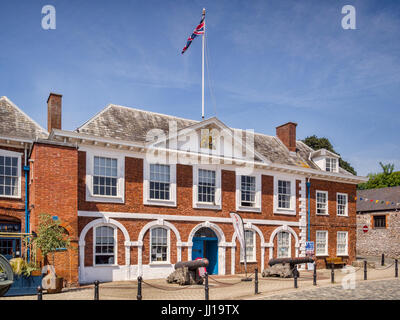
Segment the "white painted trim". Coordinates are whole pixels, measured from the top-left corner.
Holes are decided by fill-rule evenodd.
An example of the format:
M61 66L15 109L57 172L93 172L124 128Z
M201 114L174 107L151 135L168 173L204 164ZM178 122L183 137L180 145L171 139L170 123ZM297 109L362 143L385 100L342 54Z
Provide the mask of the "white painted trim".
M316 215L323 216L328 216L329 214L329 198L328 191L316 190L315 193L315 209ZM318 213L318 197L317 195L318 193L322 193L326 195L326 209L325 207L326 213L324 214Z
M298 236L294 230L290 227L287 225L282 225L274 230L271 234L269 241L269 259L272 259L273 257L274 243L274 239L278 232L282 231L289 232L289 234L292 234L295 240L295 257L298 257L299 252L298 251L300 250L298 250L300 246L299 244L299 240ZM290 247L291 249L291 244Z
M259 172L254 172L254 174L240 174L240 168L236 168L236 209L237 211L252 212L261 212L262 203L261 196L261 173ZM251 176L255 177L255 205L254 207L250 207L242 206L241 203L241 177L244 176Z
M348 200L349 202L348 194L344 193L337 192L336 197L336 215L339 217L348 217ZM345 214L343 215L339 215L338 212L338 197L339 195L343 195L346 196L346 201Z
M208 216L192 216L164 214L137 213L123 212L116 212L94 211L78 211L78 216L83 217L98 217L96 218L108 217L118 219L144 219L149 220L162 219L172 221L202 222L207 221L217 223L223 223L232 224L231 218L216 217ZM260 219L243 219L245 223L250 223L260 225L279 225L277 226L285 225L295 227L299 227L300 223L296 221L270 220Z
M226 265L225 261L226 257L226 252L225 248L227 245L225 240L225 236L223 230L217 225L208 221L206 221L195 226L191 231L188 238L188 243L192 244L188 248L188 260L191 261L192 259L192 251L193 239L194 235L200 228L205 227L212 229L216 233L218 240L218 275L225 275L226 271L225 269Z
M129 243L130 239L129 234L125 227L119 222L115 220L108 217L104 217L97 219L90 222L84 227L80 234L79 239L79 283L85 282L85 268L86 268L84 264L85 260L85 238L87 233L90 229L102 224L109 225L114 225L118 227L123 233L125 241L125 244ZM125 265L128 266L130 265L130 247L125 245ZM95 266L91 268L96 268Z
M296 177L295 177L288 175L279 174L274 176L274 189L273 208L274 214L296 215L297 213L296 202ZM278 205L278 181L290 181L291 189L290 187L291 192L290 199L290 208L279 208Z
M91 151L87 150L86 153L86 201L91 202L121 203L125 203L125 157L119 153L110 151L109 150L100 152L98 151ZM110 158L117 159L117 196L103 196L93 195L93 185L94 163L94 156L102 157L106 157Z
M193 208L195 208L221 210L222 207L221 202L222 195L221 186L221 170L220 166L214 165L206 165L196 164L192 166L193 180L193 188L192 186L193 193ZM199 169L212 170L216 172L215 200L214 204L210 203L200 202L196 199L198 199L198 179L199 181L198 175Z
M21 174L23 170L22 163L22 157L23 153L16 152L2 149L0 149L0 156L11 157L17 158L17 173L18 177L17 181L17 195L0 195L0 198L15 199L21 199L22 195L22 174Z
M170 169L170 199L168 200L151 199L149 194L150 192L150 166L153 162L151 163L144 159L143 164L143 203L146 205L169 206L176 207L177 203L176 188L176 164L167 164ZM162 164L164 163L159 163Z

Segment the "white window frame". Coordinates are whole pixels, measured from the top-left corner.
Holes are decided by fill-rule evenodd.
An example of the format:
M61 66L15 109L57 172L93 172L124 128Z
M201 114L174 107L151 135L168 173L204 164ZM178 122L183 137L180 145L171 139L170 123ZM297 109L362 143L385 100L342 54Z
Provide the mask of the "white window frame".
M170 259L171 244L170 237L170 229L164 226L160 225L156 225L152 227L151 227L149 231L150 231L149 234L150 239L149 240L149 265L162 265L171 264ZM151 258L152 238L152 230L157 229L159 228L163 229L167 231L167 261L152 261Z
M117 239L118 241L117 231L118 231L116 226L109 224L100 224L93 227L93 266L96 267L104 267L117 266L118 264L118 260L117 262L118 256L118 246ZM109 227L113 229L114 231L114 264L96 264L96 229L100 227Z
M5 198L20 199L21 197L21 191L22 175L21 177L22 166L21 161L22 163L22 153L15 152L2 149L0 149L0 156L11 157L13 157L18 158L17 167L17 173L18 177L17 186L17 195L0 195L0 198Z
M327 256L329 255L329 251L328 246L329 246L328 237L328 230L316 230L315 237L315 255L318 256ZM317 233L319 232L324 232L325 234L325 239L326 237L325 244L326 242L325 248L325 252L323 253L317 253Z
M292 176L280 175L275 175L274 178L274 214L296 215L297 210L296 205L296 180L297 179ZM290 208L279 208L278 205L278 182L279 180L288 181L290 181L291 186L290 188L291 192L290 199Z
M250 260L247 260L247 263L250 263L257 262L256 257L257 256L256 253L256 234L255 230L249 228L245 228L245 232L247 231L251 231L253 234L253 254ZM244 251L243 253L241 249L240 252L240 262L243 263L244 263Z
M237 168L236 173L236 210L238 211L255 212L261 212L261 173L245 174L241 174L241 170ZM243 206L241 204L241 177L243 176L251 176L255 177L255 204L253 207Z
M108 150L91 150L87 150L86 153L86 201L91 202L121 203L124 203L125 199L124 197L125 193L125 155L116 152L112 152ZM93 186L94 164L94 157L101 157L117 159L117 196L95 195L93 193Z
M163 164L165 163L149 162L145 159L143 162L143 201L144 205L151 205L164 206L173 207L177 206L177 194L176 190L177 186L176 179L176 164L164 164L169 165L170 169L170 200L156 199L150 199L150 164Z
M193 175L193 208L206 209L212 209L219 210L222 208L221 203L221 195L222 197L221 188L221 168L215 165L192 165ZM215 203L199 202L198 199L198 179L199 181L198 175L199 169L210 170L214 170L216 173L215 199Z
M344 193L337 193L336 198L336 215L340 217L348 217L348 194ZM346 202L345 211L344 209L345 214L339 214L339 203L338 201L339 195L346 196Z
M280 257L279 254L279 234L283 232L288 234L288 256L286 257L290 258L292 256L291 249L291 240L292 236L290 232L286 230L280 230L276 235L276 244L277 242L276 250L276 254L277 258L287 258L285 257Z
M337 241L336 250L336 255L339 256L348 256L348 232L346 231L339 231L337 232L337 236L336 243ZM339 233L346 234L346 235L345 252L343 253L339 253L338 246Z
M316 215L326 216L329 215L329 205L328 191L316 190L315 197L315 209ZM318 193L321 193L326 195L326 213L318 213Z
M339 160L337 158L331 157L326 157L325 160L325 171L328 172L336 172L337 174L338 170L338 166ZM330 164L330 171L327 170L327 164L329 160ZM335 160L335 166L333 169L332 166L332 160Z

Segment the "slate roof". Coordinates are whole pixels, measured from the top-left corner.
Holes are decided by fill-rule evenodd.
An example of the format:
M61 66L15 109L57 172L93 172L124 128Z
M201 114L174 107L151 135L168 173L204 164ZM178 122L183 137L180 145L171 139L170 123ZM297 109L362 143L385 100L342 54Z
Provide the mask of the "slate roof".
M356 212L363 212L386 211L391 210L400 209L400 205L396 205L400 202L400 185L395 187L391 187L375 189L363 190L357 190ZM369 201L372 200L379 200L379 203ZM360 202L360 198L364 199L368 199L368 201L362 200ZM386 201L390 202L387 206ZM381 201L385 201L382 205Z
M13 103L6 97L0 97L0 136L20 138L23 139L34 140L37 138L47 138L48 134L46 130L44 129L22 111Z
M191 120L157 113L121 106L111 104L96 115L76 130L77 132L102 137L142 143L146 142L146 133L152 129L162 129L167 135L169 127L168 121L172 120L176 121L178 130L199 123L199 121ZM313 162L309 160L309 154L315 151L300 141L297 141L297 151L295 155L289 151L277 137L263 134L255 133L254 140L255 150L273 163L303 167L307 167L319 170L321 169ZM341 167L339 173L352 175Z

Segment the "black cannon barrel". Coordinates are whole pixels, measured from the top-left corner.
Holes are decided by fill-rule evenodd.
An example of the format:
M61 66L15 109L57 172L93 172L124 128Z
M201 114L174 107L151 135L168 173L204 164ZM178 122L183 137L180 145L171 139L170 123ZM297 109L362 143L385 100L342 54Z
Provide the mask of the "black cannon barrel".
M267 263L271 266L275 265L276 264L280 264L287 263L291 265L306 263L311 263L315 261L310 257L298 257L296 258L282 258L272 259Z
M174 267L175 267L175 269L187 267L190 270L195 270L198 268L202 267L206 267L210 264L209 263L208 259L204 258L196 260L183 262L181 261L176 263Z

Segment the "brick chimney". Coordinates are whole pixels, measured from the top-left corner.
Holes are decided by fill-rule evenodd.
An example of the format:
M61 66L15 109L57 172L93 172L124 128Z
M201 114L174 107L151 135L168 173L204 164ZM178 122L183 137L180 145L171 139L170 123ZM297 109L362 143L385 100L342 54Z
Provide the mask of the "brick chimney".
M51 132L53 128L54 129L61 129L61 124L62 102L62 95L54 93L50 93L50 94L47 101L48 109L48 131Z
M276 127L276 135L283 143L289 150L289 151L296 152L296 129L297 123L291 122L286 123L280 126Z

